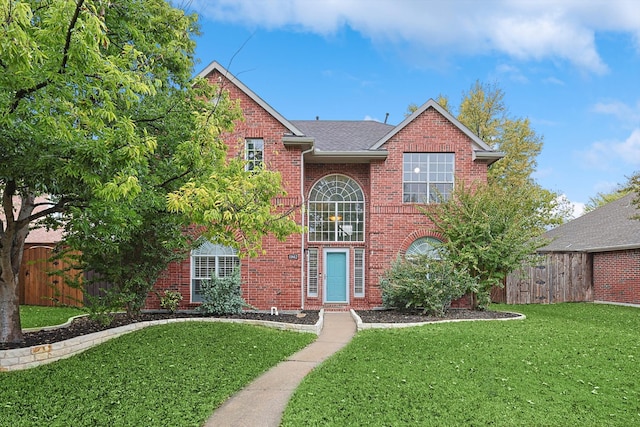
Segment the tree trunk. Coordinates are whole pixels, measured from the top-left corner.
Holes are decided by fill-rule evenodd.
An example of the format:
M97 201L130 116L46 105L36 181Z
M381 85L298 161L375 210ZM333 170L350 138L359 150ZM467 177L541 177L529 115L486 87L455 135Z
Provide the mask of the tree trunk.
M0 343L20 343L23 339L19 310L19 299L18 276L13 274L10 270L5 273L5 269L0 279Z

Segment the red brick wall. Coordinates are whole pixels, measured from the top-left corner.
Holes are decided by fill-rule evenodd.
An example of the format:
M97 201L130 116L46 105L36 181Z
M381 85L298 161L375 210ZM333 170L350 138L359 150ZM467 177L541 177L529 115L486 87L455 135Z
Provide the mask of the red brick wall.
M595 297L595 301L602 301L623 303L640 304L640 249L610 252L596 253L593 254L593 282Z
M402 182L403 152L444 152L455 153L455 179L467 182L486 181L487 164L481 161L473 161L471 141L467 136L434 109L429 109L389 140L384 147L389 153L386 161L374 161L370 164L305 164L304 194L308 195L311 188L320 178L334 173L345 174L359 183L365 195L365 242L310 243L319 251L319 271L322 271L322 249L332 247L349 248L350 276L349 296L350 306L357 309L382 306L382 299L378 284L381 276L398 256L403 253L415 239L426 236L437 237L429 220L414 205L402 203ZM243 296L248 303L260 309L276 306L281 310L302 308L301 270L302 260L301 235L293 235L283 243L269 237L264 240L265 255L252 259L243 259L241 267ZM265 163L270 170L280 170L288 197L284 200L286 205L298 207L301 203L300 187L300 149L287 149L282 142L282 137L288 130L265 110L232 84L214 74L211 81L222 82L232 98L239 99L246 121L238 123L233 134L227 136L230 156L242 155L245 137L263 138L265 145ZM156 290L178 289L185 298L180 308L190 308L189 297L190 264L188 260L172 265L156 286ZM357 299L353 294L353 248L365 248L365 296ZM320 308L322 304L322 280L317 298L305 298L305 309ZM147 303L148 308L157 308L160 304L152 294ZM295 219L300 224L300 209L296 209Z

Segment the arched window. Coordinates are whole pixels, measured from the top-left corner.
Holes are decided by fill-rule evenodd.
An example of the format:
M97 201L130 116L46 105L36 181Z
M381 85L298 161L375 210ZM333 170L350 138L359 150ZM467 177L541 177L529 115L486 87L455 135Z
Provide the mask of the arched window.
M408 259L418 256L423 255L427 255L429 258L437 260L441 258L438 248L441 241L435 238L431 237L422 237L415 240L409 247L406 252L405 257Z
M318 181L311 190L309 200L308 220L310 241L364 241L364 220L365 208L363 191L356 181L343 175L328 175Z
M201 285L202 281L214 277L224 277L232 275L240 263L236 253L235 249L223 245L215 244L205 240L200 246L191 252L191 298L192 302L202 302Z

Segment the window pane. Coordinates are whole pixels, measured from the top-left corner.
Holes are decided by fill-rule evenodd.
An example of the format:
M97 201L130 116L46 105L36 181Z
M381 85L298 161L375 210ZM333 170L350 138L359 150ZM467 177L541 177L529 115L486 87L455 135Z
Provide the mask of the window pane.
M310 248L308 251L308 285L307 290L308 296L317 297L318 295L318 249L314 248Z
M330 175L323 178L316 183L310 192L308 220L310 241L364 241L364 194L356 181L343 175Z
M403 203L427 203L438 202L442 200L447 200L450 196L454 181L454 153L404 153L403 158Z

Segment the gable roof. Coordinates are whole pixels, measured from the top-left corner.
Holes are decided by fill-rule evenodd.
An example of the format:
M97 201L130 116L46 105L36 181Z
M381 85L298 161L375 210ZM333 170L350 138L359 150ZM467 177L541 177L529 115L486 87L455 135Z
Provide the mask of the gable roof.
M489 160L489 165L503 157L505 154L494 150L487 144L464 125L433 99L429 99L402 122L398 125L388 134L374 145L371 149L378 149L426 110L430 108L434 109L471 139L473 147L473 159L479 158Z
M291 122L286 119L266 102L244 84L231 73L216 61L213 61L204 69L195 76L205 78L214 71L217 71L230 81L277 120L295 136L304 136L303 132L296 128Z
M619 199L597 208L544 234L545 238L554 239L550 244L539 249L538 252L604 252L640 248L640 220L632 218L640 213L633 203L636 193L631 193Z

